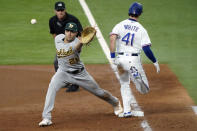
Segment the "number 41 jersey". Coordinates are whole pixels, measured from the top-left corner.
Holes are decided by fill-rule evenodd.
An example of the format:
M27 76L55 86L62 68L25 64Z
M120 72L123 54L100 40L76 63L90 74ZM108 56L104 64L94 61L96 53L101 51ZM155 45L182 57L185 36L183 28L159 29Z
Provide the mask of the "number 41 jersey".
M133 19L127 19L119 23L115 26L110 34L110 35L115 34L117 35L116 46L116 52L140 53L142 49L143 46L150 45L151 43L150 39L146 30L140 23Z

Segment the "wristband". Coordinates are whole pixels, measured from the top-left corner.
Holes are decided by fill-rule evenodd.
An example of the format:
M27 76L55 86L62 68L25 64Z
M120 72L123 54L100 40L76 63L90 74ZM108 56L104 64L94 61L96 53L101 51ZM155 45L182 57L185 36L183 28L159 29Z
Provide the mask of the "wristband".
M115 52L112 52L111 54L111 58L115 58Z

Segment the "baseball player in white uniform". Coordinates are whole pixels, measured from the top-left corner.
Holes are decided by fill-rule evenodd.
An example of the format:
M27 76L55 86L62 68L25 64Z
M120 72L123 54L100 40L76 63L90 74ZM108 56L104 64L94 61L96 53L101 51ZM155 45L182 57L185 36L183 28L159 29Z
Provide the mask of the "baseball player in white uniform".
M150 39L146 30L138 21L138 19L141 14L143 9L141 4L140 4L136 2L130 6L129 11L129 19L124 20L116 25L113 29L110 35L110 48L112 61L116 66L117 64L117 69L120 76L121 92L121 94L123 102L124 111L121 115L120 117L128 117L132 116L131 109L131 98L132 100L130 85L130 80L132 80L135 85L137 90L142 94L145 94L149 92L149 86L147 78L142 66L141 59L140 55L142 50L142 48L148 58L153 62L158 74L160 70L158 62L150 48L151 44L151 43Z
M114 97L112 94L105 90L99 87L99 86L89 73L86 70L83 63L80 60L80 53L83 45L80 40L76 37L78 30L77 26L75 23L69 22L71 23L66 24L65 31L65 35L63 34L57 35L55 38L55 44L57 52L58 61L58 65L59 67L57 71L52 78L50 83L46 97L44 108L42 115L43 119L39 124L39 126L48 126L52 124L51 117L52 119L51 112L54 107L54 104L57 91L68 83L76 84L83 88L91 93L107 102L112 105L114 109L114 113L117 115L123 111L123 110L119 101L118 98Z

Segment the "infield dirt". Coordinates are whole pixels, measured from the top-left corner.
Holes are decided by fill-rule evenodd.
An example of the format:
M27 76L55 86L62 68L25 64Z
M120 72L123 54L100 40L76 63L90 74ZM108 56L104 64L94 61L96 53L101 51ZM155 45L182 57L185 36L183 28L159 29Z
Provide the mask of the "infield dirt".
M71 93L66 93L64 88L57 93L55 107L52 113L52 120L54 124L51 126L42 128L38 127L38 123L42 120L41 115L43 108L46 94L50 80L54 73L53 67L52 65L48 66L44 65L45 66L0 66L0 81L1 85L0 90L0 131L33 131L40 130L77 131L143 131L141 123L145 118L154 131L197 131L197 117L192 110L191 106L194 105L193 101L188 95L184 87L180 83L174 73L169 69L167 65L161 65L161 70L160 74L156 74L153 65L144 65L151 89L149 94L145 95L139 94L131 83L132 90L142 110L144 111L145 117L119 118L113 114L113 108L108 104L89 93L81 88L80 91ZM86 65L86 67L89 72L95 79L101 87L109 91L114 95L120 98L120 85L109 65Z

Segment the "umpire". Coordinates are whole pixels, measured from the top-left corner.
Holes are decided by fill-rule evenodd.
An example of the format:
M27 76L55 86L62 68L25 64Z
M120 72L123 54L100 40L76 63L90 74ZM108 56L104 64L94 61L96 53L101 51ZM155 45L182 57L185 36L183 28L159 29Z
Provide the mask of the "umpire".
M79 20L74 16L66 12L65 3L61 1L55 3L55 14L57 14L49 19L49 24L50 32L52 35L54 39L57 36L55 35L64 34L65 30L65 28L64 30L66 24L70 22L73 22L77 24L78 30L78 37L82 36L81 35L81 33L83 29ZM78 90L79 88L79 86L77 85L71 85L71 84L67 86L69 88L65 91L68 92L73 92ZM55 72L57 72L58 68L57 54L55 57L54 64Z

